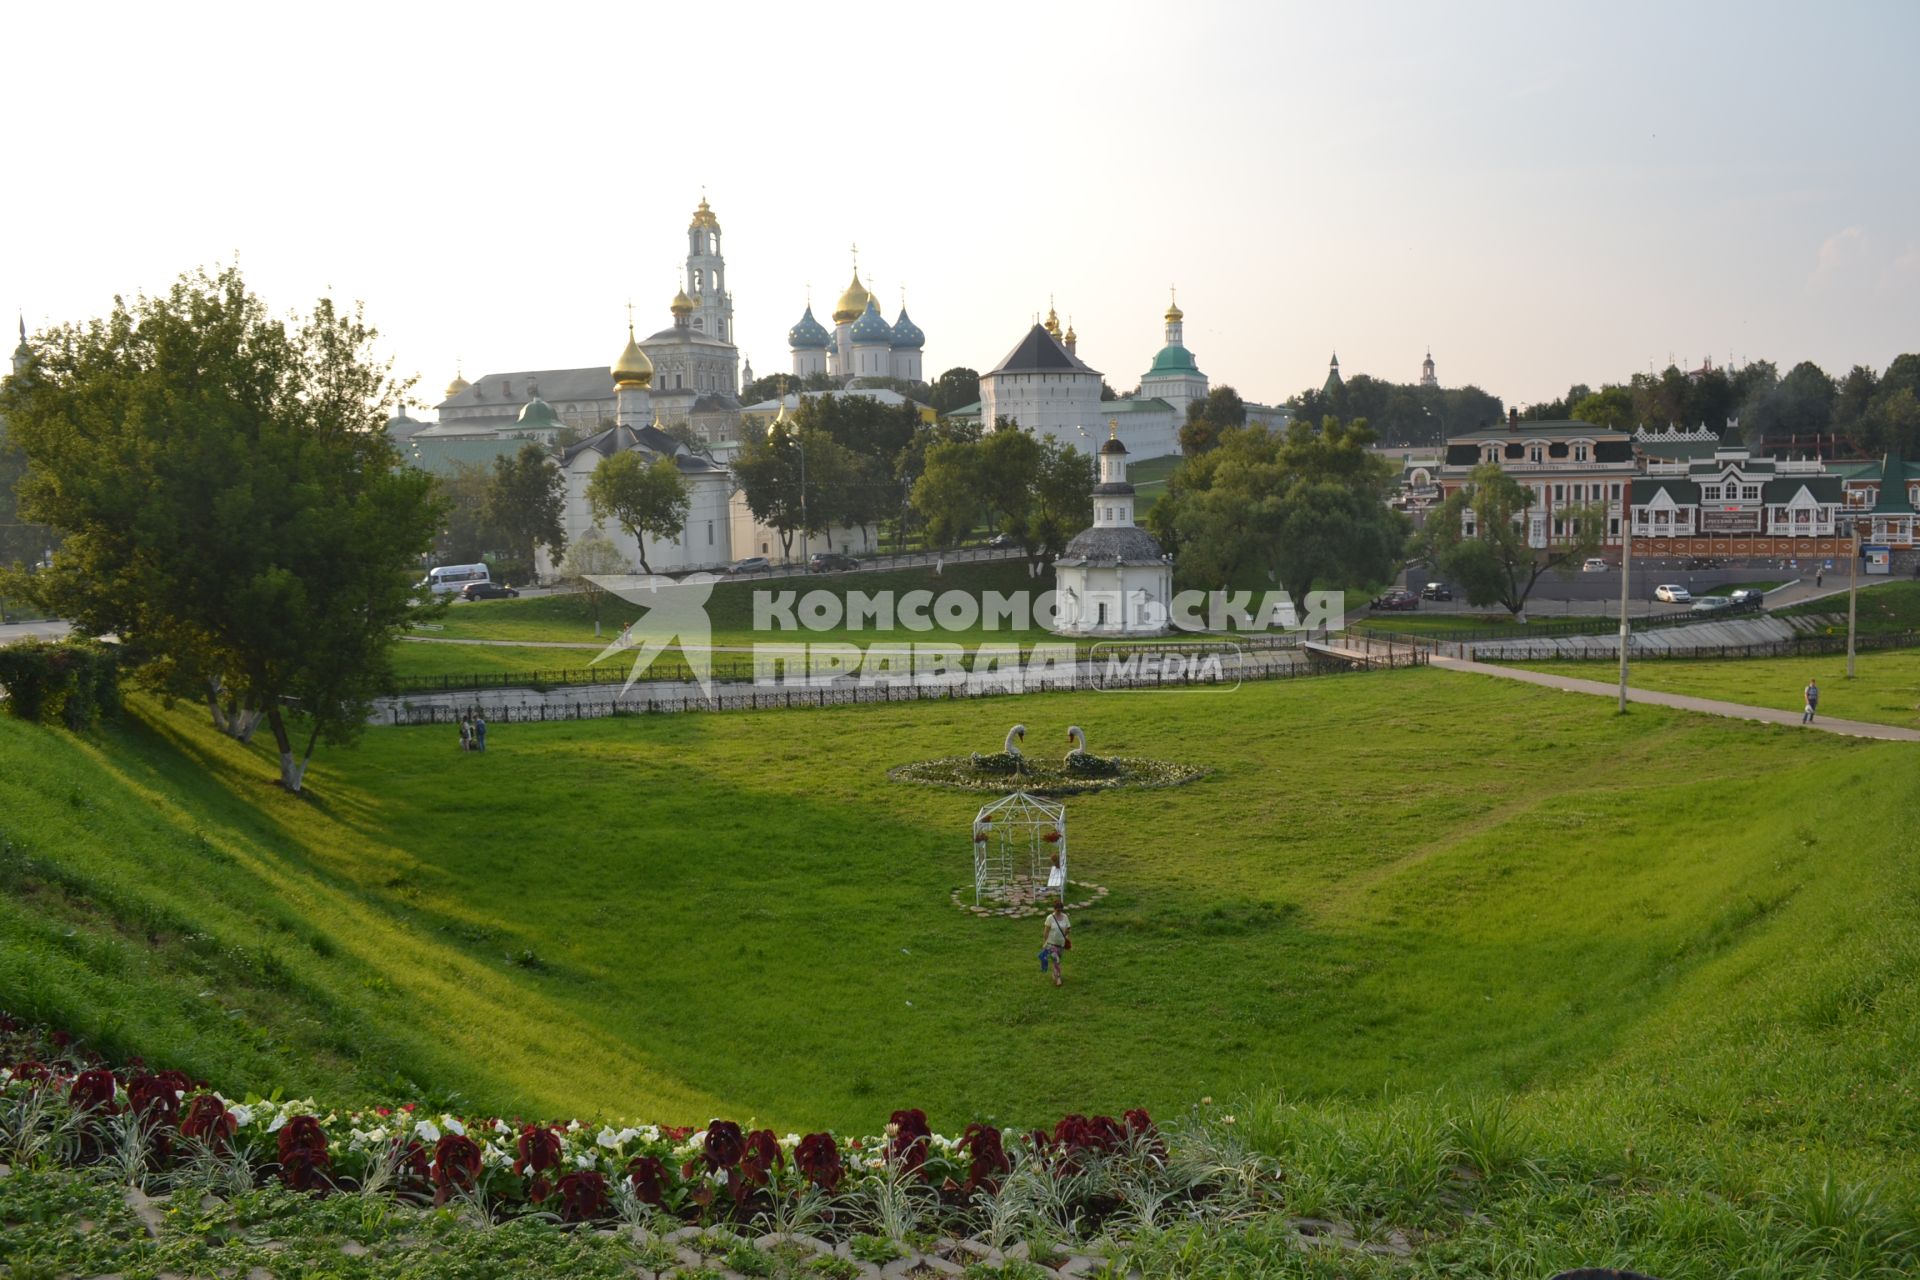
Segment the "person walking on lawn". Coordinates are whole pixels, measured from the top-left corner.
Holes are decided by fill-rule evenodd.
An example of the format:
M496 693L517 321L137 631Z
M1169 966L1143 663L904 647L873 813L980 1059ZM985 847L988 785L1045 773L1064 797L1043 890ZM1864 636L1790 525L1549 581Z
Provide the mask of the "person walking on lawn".
M1053 985L1059 986L1063 984L1062 958L1064 951L1071 948L1070 930L1071 926L1062 901L1056 900L1045 922L1043 947L1040 956L1043 975L1051 969Z
M1805 703L1803 713L1803 724L1812 723L1816 715L1820 692L1818 688L1816 679L1811 678L1804 692Z

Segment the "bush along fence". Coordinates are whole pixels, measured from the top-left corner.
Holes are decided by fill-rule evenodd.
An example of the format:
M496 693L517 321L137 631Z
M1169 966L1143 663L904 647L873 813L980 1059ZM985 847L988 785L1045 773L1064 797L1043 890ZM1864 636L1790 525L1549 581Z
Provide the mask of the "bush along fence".
M1067 1115L1049 1129L1019 1130L970 1123L956 1136L937 1134L919 1109L896 1110L876 1136L778 1133L716 1118L699 1129L447 1114L406 1104L357 1111L314 1102L231 1098L176 1071L151 1070L137 1061L117 1070L75 1049L69 1037L38 1035L0 1017L0 1159L13 1169L75 1168L127 1186L129 1202L166 1194L198 1206L205 1195L231 1197L274 1183L301 1194L374 1196L423 1210L448 1207L478 1223L530 1218L563 1225L626 1228L646 1251L649 1275L943 1276L1020 1259L1063 1276L1090 1274L1104 1265L1088 1241L1114 1242L1173 1223L1225 1223L1281 1209L1279 1169L1198 1120L1161 1128L1142 1110L1116 1117Z
M117 716L122 705L118 680L118 654L114 647L93 640L73 639L54 642L28 641L0 647L0 690L4 690L6 711L14 717L32 722L58 721L76 732L91 727L101 716Z

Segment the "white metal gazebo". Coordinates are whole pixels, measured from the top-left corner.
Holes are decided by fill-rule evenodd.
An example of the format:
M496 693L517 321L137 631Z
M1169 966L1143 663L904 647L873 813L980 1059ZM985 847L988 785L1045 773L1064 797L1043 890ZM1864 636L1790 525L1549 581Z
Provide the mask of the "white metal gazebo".
M1028 906L1049 895L1065 892L1068 844L1064 804L1023 792L1015 792L978 809L972 827L976 907L986 900L1008 907ZM1058 875L1052 876L1055 855L1058 859Z

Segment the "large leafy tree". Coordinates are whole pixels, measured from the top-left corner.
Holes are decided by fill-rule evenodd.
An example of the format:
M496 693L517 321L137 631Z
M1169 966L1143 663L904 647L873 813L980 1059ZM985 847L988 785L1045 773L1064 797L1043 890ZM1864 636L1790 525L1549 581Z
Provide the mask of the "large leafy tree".
M488 497L492 482L492 472L479 464L456 460L434 480L434 492L440 503L442 515L433 550L439 563L472 563L496 556L504 549L505 542L491 518Z
M1276 582L1297 602L1314 588L1379 583L1397 568L1408 537L1407 521L1386 505L1394 482L1392 466L1369 450L1376 437L1364 421L1345 423L1328 417L1318 427L1297 420L1282 434L1248 426L1223 431L1217 448L1182 462L1149 515L1149 525L1164 545L1176 551L1180 577L1190 585L1223 589L1264 577Z
M684 528L690 504L689 490L673 458L632 449L613 454L596 467L588 482L586 495L597 519L611 519L633 537L637 545L642 572L652 574L646 550L647 536L668 540L677 537Z
M1571 419L1618 430L1628 428L1632 422L1634 405L1630 391L1625 386L1609 385L1589 394L1574 404L1570 413Z
M1222 431L1245 425L1247 413L1244 401L1234 388L1223 385L1211 389L1205 399L1190 404L1186 422L1180 426L1179 439L1183 453L1189 456L1204 452L1216 446Z
M53 329L40 340L31 376L10 381L1 408L29 465L20 496L26 516L66 531L62 555L34 581L38 598L88 634L121 636L142 680L175 688L188 678L203 685L218 722L222 703L266 717L279 752L281 784L298 792L317 742L348 743L364 727L370 697L389 682L391 641L419 610L411 585L439 517L426 475L403 467L381 428L383 409L403 390L371 355L375 331L323 298L308 316L277 320L231 268L185 275L164 296L117 299L106 318Z
M1467 484L1455 492L1430 514L1421 540L1424 558L1463 589L1469 602L1478 605L1498 604L1524 622L1526 602L1539 579L1548 571L1561 569L1593 555L1605 539L1607 512L1603 503L1573 505L1555 510L1558 540L1542 551L1530 545L1528 525L1534 490L1511 477L1495 462L1476 467Z
M931 389L931 406L942 416L980 400L979 375L975 370L965 367L955 367L944 372L933 383Z
M783 557L791 558L793 537L803 526L801 447L786 424L780 422L762 438L747 438L731 463L733 475L754 518L780 535Z
M911 506L924 525L929 545L944 547L957 546L975 528L983 509L985 480L980 445L977 440L949 439L936 441L926 449L924 464L911 489Z
M561 470L542 446L529 440L514 455L495 458L491 482L486 491L485 508L489 522L498 530L516 564L530 575L537 547L544 545L555 564L561 560L566 542L564 526L565 482Z

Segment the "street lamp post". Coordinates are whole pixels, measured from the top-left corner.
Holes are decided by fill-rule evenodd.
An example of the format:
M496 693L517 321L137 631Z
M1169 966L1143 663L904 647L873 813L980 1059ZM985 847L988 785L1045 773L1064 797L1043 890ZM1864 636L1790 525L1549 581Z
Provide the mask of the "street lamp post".
M1628 659L1630 631L1629 608L1631 573L1631 476L1624 483L1621 522L1622 556L1622 572L1619 629L1619 677L1618 710L1622 715L1627 711Z
M1848 636L1847 645L1847 680L1855 678L1855 651L1858 566L1861 552L1859 522L1856 516L1852 529L1849 580Z
M807 557L809 521L807 511L806 472L806 463L804 446L796 431L789 436L799 451L800 461L800 499L802 515L802 550L801 560L804 564Z

